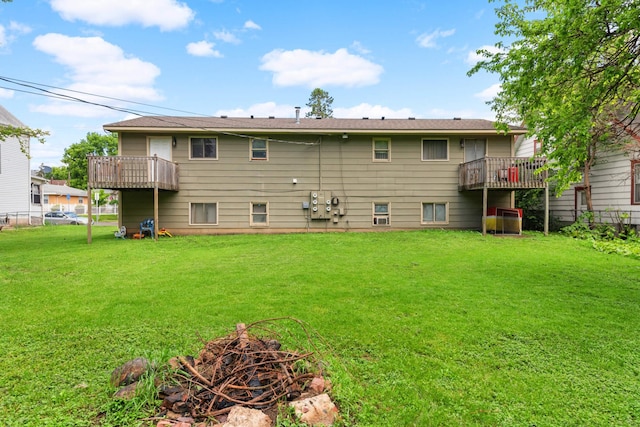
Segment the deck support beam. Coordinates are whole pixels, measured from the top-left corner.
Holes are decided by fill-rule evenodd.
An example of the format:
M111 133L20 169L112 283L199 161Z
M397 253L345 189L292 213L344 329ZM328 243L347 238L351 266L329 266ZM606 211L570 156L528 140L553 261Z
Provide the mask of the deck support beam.
M544 222L544 235L548 237L549 229L549 189L548 185L546 186L545 187L545 201Z
M483 194L482 201L483 205L482 210L483 208L482 217L482 235L486 237L487 229L487 222L488 200L488 188L485 186L483 189Z
M88 213L87 234L87 243L90 244L92 243L92 199L93 201L92 194L92 189L90 185L89 185L87 189L88 195Z

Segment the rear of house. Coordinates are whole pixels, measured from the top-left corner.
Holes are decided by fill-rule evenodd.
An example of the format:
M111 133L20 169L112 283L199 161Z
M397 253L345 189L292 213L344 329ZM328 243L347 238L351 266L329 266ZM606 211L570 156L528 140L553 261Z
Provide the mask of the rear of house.
M481 229L486 206L513 207L513 190L521 185L544 186L543 181L525 182L526 167L520 167L520 178L509 179L501 173L514 163L514 136L524 133L523 128L514 128L507 134L499 134L491 122L483 120L361 119L144 117L103 126L105 130L119 133L119 156L89 158L89 187L120 190L120 223L135 231L143 219L158 216L158 226L177 234L260 233L282 232L402 230L432 228Z

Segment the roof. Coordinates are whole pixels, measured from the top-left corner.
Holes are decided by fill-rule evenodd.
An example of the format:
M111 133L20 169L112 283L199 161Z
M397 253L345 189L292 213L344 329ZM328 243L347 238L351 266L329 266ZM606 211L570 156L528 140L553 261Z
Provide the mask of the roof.
M64 185L43 184L43 193L47 195L67 195L85 197L88 195L87 190L78 189Z
M3 107L0 104L0 125L10 125L16 127L24 127L25 125L21 122L7 110Z
M104 125L105 130L114 132L131 131L143 131L160 130L174 132L189 130L227 132L249 131L275 133L321 133L325 134L349 132L354 133L378 133L382 131L389 133L470 133L497 134L494 122L488 120L474 119L421 119L411 118L405 119L365 118L359 119L325 118L320 119L310 118L270 118L210 117L152 116L147 116ZM522 134L526 132L525 128L517 126L510 126L510 134Z

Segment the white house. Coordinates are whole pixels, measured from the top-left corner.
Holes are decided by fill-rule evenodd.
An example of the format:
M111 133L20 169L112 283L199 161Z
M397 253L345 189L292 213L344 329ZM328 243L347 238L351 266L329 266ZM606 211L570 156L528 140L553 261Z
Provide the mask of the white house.
M640 136L630 133L628 145L599 152L596 163L591 168L590 180L593 209L597 221L616 223L620 222L622 218L628 216L625 223L640 227ZM586 209L586 199L584 182L574 184L559 197L551 196L549 202L550 215L562 223L573 223ZM538 153L540 142L534 137L526 138L520 137L516 144L516 155L528 157Z
M30 161L27 154L29 149L29 137L23 140L23 148L27 153L23 152L18 138L10 137L0 143L0 217L4 222L8 217L11 224L20 223L26 224L41 223L42 219L42 197L41 199L43 180L36 178L32 178L30 168ZM20 127L26 126L0 105L0 126L5 125Z

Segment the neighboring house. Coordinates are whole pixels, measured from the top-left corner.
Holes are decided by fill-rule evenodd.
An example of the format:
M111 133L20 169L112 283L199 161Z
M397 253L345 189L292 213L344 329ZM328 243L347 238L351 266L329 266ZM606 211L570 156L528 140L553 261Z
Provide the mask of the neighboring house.
M144 117L105 125L103 129L119 134L119 157L89 156L89 187L120 190L120 223L134 232L144 218L157 218L155 225L177 234L255 233L279 232L405 230L430 228L485 229L488 206L513 208L514 190L518 188L545 187L544 176L532 174L541 163L514 157L515 136L523 134L525 129L513 126L507 134L498 133L492 122L484 120L438 119L300 119L298 110L296 118Z
M22 151L20 141L16 138L12 137L0 142L0 218L4 223L8 217L10 224L42 224L41 187L44 181L36 177L31 177L30 162L28 155L29 145L29 138L24 139L23 147L26 152ZM0 126L8 125L16 127L26 126L0 105Z
M88 210L87 205L89 201L87 190L83 190L67 186L68 185L57 185L49 183L44 185L44 206L46 211L57 211L74 212L78 214L85 214Z
M629 215L627 223L640 227L640 137L630 134L629 143L625 146L600 152L594 165L591 169L590 181L593 210L597 220L615 223L619 222L621 214ZM552 196L549 201L549 210L551 215L562 224L569 224L575 222L587 209L586 202L585 187L583 183L575 183L559 197ZM536 138L519 138L516 147L516 156L529 156L533 154L534 147L539 147L539 143Z

